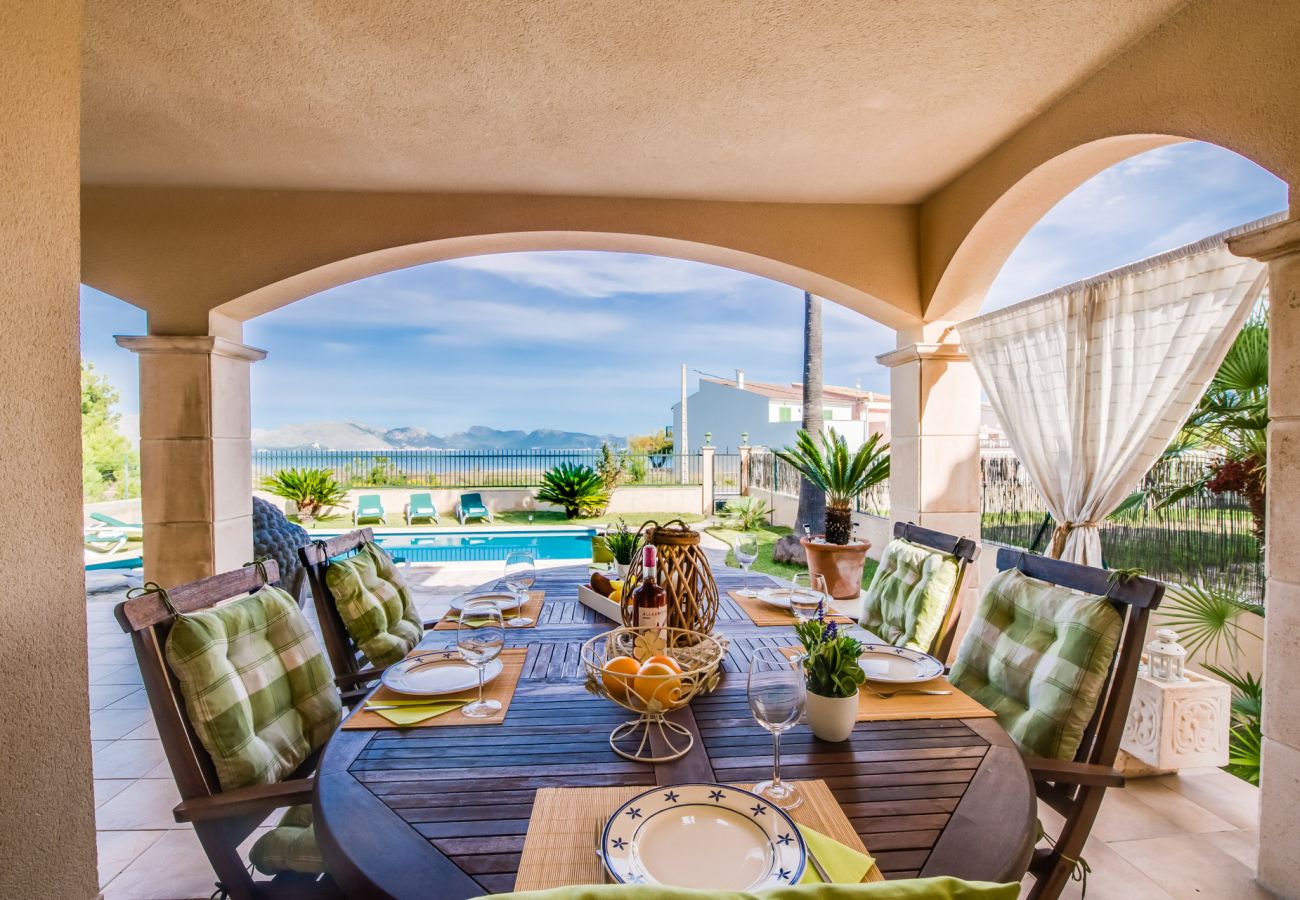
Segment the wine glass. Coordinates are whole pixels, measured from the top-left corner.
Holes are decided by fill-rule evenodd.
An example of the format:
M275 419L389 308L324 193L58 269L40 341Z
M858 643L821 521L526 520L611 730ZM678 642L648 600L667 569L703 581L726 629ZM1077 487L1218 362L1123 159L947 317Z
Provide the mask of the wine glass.
M782 781L780 775L780 735L798 723L805 709L806 699L805 677L801 666L775 648L765 647L754 651L750 662L747 693L751 711L760 726L773 734L773 774L771 779L755 785L752 791L782 809L790 809L802 803L802 797L795 786Z
M794 618L800 621L808 621L816 617L819 608L825 601L825 582L823 576L806 573L797 573L791 577L790 608Z
M751 566L757 559L759 552L759 545L757 535L747 532L743 532L737 538L734 549L735 557L746 574L745 584L749 585L747 576ZM754 593L747 589L740 593L750 596Z
M471 600L465 604L460 617L457 632L457 648L462 658L477 670L478 678L478 699L462 707L461 712L464 716L475 718L491 717L501 710L501 703L495 699L485 700L483 696L484 686L483 674L485 666L500 654L504 644L504 630L500 607L492 600Z
M505 563L504 581L508 589L514 594L517 601L516 614L507 620L506 624L512 627L523 627L533 624L533 618L521 615L524 604L528 598L528 591L534 583L536 578L535 558L530 550L514 550L507 555Z

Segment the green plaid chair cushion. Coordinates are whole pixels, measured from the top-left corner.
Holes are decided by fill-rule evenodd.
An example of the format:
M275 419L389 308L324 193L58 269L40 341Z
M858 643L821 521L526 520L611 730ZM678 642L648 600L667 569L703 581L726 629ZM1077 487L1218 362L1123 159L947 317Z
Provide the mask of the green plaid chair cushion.
M866 592L859 624L888 643L928 653L941 629L957 582L959 568L957 558L901 539L893 539L886 547L877 570Z
M273 876L287 872L295 872L309 874L321 874L325 872L324 864L314 837L312 807L308 804L289 808L276 827L259 838L250 850L250 859L256 869L264 875Z
M167 637L165 655L178 681L194 731L211 757L223 790L282 781L297 769L312 752L323 746L340 721L341 703L330 669L312 630L291 596L277 587L267 586L253 594L209 610L177 617Z
M999 721L1026 756L1072 760L1097 704L1116 651L1122 627L1122 617L1107 601L1028 577L1015 568L998 573L985 590L950 673L950 682L996 713Z
M372 666L383 668L401 660L422 638L423 626L403 579L386 553L372 542L365 544L353 557L329 563L326 572L326 582L336 602L339 614L353 641Z

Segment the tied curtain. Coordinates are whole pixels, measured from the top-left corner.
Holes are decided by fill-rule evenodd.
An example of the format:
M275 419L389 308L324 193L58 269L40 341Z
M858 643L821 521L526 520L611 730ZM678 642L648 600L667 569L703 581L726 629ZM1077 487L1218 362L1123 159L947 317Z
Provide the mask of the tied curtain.
M1103 564L1098 524L1133 491L1183 424L1228 351L1243 322L1264 288L1267 270L1263 264L1231 255L1223 240L1234 231L959 324L959 335L1012 447L1057 524L1049 555L1098 568Z

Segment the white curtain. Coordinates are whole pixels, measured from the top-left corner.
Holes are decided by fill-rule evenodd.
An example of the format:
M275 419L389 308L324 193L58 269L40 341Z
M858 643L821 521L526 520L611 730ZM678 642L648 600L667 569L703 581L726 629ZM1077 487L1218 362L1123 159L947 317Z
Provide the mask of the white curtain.
M958 325L960 337L1012 447L1057 523L1050 555L1096 567L1103 563L1098 523L1132 492L1178 430L1223 359L1266 282L1266 267L1258 262L1233 256L1224 243L1225 234Z

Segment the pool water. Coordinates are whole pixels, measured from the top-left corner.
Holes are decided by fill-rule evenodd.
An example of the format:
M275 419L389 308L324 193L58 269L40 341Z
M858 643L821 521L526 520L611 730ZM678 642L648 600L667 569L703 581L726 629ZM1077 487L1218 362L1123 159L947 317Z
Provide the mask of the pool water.
M391 556L403 558L408 562L504 561L509 553L516 550L531 550L537 560L589 560L592 554L591 539L597 533L592 529L558 531L484 532L454 532L438 531L377 534L375 540Z

